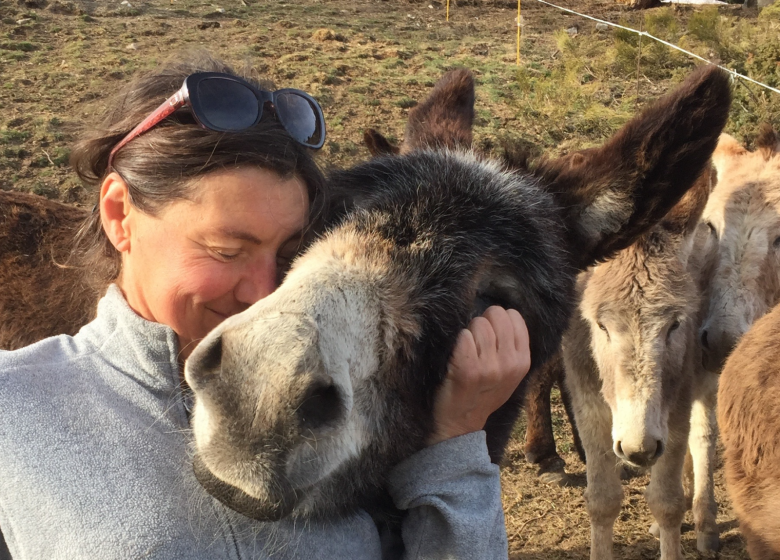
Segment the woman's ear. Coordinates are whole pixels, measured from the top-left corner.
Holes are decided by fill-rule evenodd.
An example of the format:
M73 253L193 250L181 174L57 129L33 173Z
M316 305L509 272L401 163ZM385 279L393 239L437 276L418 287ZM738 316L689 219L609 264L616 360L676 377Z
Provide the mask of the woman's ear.
M100 210L102 226L108 238L114 247L120 252L130 251L130 222L129 218L132 208L130 201L128 186L118 173L112 172L103 181L100 192Z

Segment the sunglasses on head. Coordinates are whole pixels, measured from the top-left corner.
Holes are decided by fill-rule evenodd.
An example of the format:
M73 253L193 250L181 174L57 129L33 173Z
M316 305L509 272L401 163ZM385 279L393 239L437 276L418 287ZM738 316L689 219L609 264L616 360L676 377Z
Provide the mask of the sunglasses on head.
M132 140L151 129L180 108L189 105L195 120L204 128L220 132L238 132L255 126L261 119L265 105L269 104L277 119L291 137L304 146L315 149L321 148L325 140L325 124L321 107L311 96L297 89L283 89L272 92L262 90L239 78L228 74L209 72L191 74L185 79L181 88L163 103L128 134L113 148L109 156L108 169L112 168L113 158L120 149Z

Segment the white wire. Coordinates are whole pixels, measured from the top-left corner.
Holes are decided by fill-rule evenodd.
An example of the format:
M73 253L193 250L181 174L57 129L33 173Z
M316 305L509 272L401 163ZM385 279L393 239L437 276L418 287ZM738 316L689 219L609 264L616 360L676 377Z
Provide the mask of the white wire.
M734 77L738 77L765 88L780 95L780 90L741 74L729 68L715 64L708 60L696 54L686 50L672 43L665 41L646 32L637 30L577 12L573 10L556 5L544 0L536 0L536 1L579 16L611 26L633 32L657 41L672 48L687 54L709 64L713 64L719 68L728 72Z

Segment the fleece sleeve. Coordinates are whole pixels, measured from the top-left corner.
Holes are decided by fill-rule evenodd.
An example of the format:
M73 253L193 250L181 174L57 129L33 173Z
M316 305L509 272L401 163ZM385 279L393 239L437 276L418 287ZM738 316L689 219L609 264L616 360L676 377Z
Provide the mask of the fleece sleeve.
M402 529L406 560L436 560L440 559L475 560L507 559L508 555L507 539L501 500L499 468L490 462L483 430L441 442L417 453L394 468L389 477L389 490L397 507L407 512Z

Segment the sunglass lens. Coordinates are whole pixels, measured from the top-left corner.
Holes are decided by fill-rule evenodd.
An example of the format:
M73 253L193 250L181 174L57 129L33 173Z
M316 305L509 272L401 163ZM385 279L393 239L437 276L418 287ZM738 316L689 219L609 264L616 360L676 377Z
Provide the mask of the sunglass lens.
M258 119L259 103L253 91L240 83L220 78L204 79L198 83L198 92L199 104L203 118L209 122L204 123L217 130L228 131L238 131L251 127Z
M279 119L290 135L300 143L313 147L319 147L322 143L324 136L324 124L321 119L320 110L304 97L293 92L280 92L276 99L276 110Z

